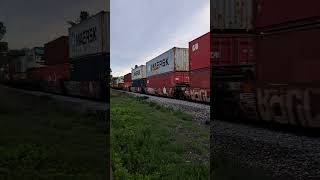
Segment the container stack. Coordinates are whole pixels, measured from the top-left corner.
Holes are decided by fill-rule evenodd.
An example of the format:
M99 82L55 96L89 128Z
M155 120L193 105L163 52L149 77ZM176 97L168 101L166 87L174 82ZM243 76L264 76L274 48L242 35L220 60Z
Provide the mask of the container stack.
M189 83L189 61L188 48L180 48L174 47L166 52L151 60L146 63L146 68L147 68L146 72L147 82L146 86L147 88L147 93L151 94L155 94L165 96L174 97L177 90L173 88L180 86L182 88L186 88Z
M190 42L189 43L189 69L190 85L187 91L185 92L188 92L188 98L193 100L196 101L206 102L210 102L210 33L208 33Z
M319 44L320 40L320 0L310 0L306 2L287 0L211 0L211 56L214 103L215 115L217 119L233 119L237 118L270 121L283 124L308 127L319 127L320 123L313 111L320 108L318 104L311 99L317 99L319 93L317 87L320 82L318 70L320 66L320 48Z
M107 88L110 68L109 69L110 61L110 33L109 35L110 27L110 12L101 11L101 12L69 28L69 49L70 71L70 81L65 83L66 89L76 96L80 96L94 98L102 97L106 100L109 93Z
M255 22L257 31L260 35L257 39L257 58L259 62L257 65L257 77L261 82L284 83L290 84L313 83L320 82L318 70L320 66L319 56L320 48L319 44L320 40L320 1L316 0L310 0L306 2L285 0L278 1L274 0L259 0L257 4L258 9Z
M108 33L110 20L109 13L103 11L92 17L84 21L69 28L69 54L71 66L71 81L103 81L107 79L109 69L110 57L110 48L108 43L110 38Z
M70 66L69 61L69 57L68 46L69 48L68 41L68 37L66 36L62 36L52 41L45 44L44 53L45 64L47 67L41 69L44 69L44 73L47 73L41 77L45 77L45 80L50 81L56 81L69 79L70 75L69 66Z
M131 73L127 73L129 74L124 75L124 90L129 91L132 85L132 78Z
M229 1L221 0L212 0L211 3L211 59L213 67L213 79L230 78L243 78L248 71L253 71L252 67L254 65L256 49L254 26L254 7L255 5L254 0L233 0Z
M146 81L146 67L145 65L137 66L136 64L135 68L133 68L131 73L132 81L131 91L134 92L145 93Z

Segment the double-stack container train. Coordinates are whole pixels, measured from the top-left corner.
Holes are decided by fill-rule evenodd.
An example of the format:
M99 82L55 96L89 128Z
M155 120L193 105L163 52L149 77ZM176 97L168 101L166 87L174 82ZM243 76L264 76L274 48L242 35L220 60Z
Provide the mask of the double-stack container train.
M141 93L172 98L208 103L210 102L210 33L206 33L206 34L194 40L189 43L189 48L182 48L174 47L145 63L145 65L137 66L131 70L131 82L129 78L129 74L125 75L124 82L124 90ZM112 84L111 87L118 89L116 84Z
M189 83L189 63L188 48L178 48L174 47L166 52L151 60L146 63L146 71L147 75L146 92L148 94L153 94L162 96L175 97L184 97L184 92Z
M145 65L137 66L136 64L135 68L133 68L131 73L132 81L132 85L130 89L132 92L145 93L146 91L146 67Z
M274 123L289 126L312 128L320 128L319 86L320 80L316 70L320 68L319 53L320 49L318 45L320 34L320 1L311 0L306 3L297 1L283 0L279 1L275 0L238 1L234 0L222 5L225 1L221 0L217 3L212 4L212 18L223 18L219 21L211 21L211 49L213 93L214 99L213 104L214 118L225 120L237 120ZM241 7L244 11L240 14L251 14L245 16L250 18L250 25L245 18L237 22L244 25L231 29L229 24L217 24L217 22L228 22L226 18L231 18L239 16L228 16L227 13L234 12Z
M107 87L109 83L107 81L109 72L110 54L110 49L109 45L110 39L109 35L110 25L110 21L109 12L103 11L69 28L69 36L63 36L55 40L45 44L44 53L45 66L43 67L30 68L27 72L27 78L17 81L11 78L7 83L24 88L43 91L53 93L100 100L107 100L109 88Z

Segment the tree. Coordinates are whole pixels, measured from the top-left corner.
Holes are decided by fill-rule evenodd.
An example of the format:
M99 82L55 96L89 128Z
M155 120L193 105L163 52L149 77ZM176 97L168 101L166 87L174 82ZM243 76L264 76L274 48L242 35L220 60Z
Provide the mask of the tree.
M0 22L0 42L6 33L6 28L2 22Z

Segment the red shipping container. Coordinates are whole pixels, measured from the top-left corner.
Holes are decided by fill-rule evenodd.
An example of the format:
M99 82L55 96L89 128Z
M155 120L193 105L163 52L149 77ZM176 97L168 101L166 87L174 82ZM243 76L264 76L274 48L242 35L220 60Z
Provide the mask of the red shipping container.
M256 70L257 74L257 103L259 114L261 119L267 121L272 121L285 124L297 125L307 127L320 127L320 90L319 86L320 82L319 70L320 64L320 48L319 44L320 40L320 27L312 26L296 29L292 29L289 31L285 31L269 34L265 34L257 39L257 66Z
M213 60L213 64L214 66L219 65L223 66L228 65L246 65L253 64L255 61L255 47L256 45L254 36L249 34L213 34L213 40L211 41L212 45L211 44L212 48L211 57Z
M31 69L28 74L29 74L30 79L35 80L54 81L61 80L65 80L70 78L70 64L66 63L64 64L60 64L52 65L45 67Z
M45 63L49 65L65 63L67 63L69 58L69 49L68 36L63 36L61 37L46 44L45 43L44 52Z
M257 39L257 77L260 82L279 83L299 83L314 82L312 83L320 82L319 70L320 64L320 48L319 44L320 40L320 27L316 27L306 29L294 30L284 32L280 32L262 36Z
M131 73L127 73L129 74L124 75L124 82L132 82L132 80Z
M300 20L316 17L320 17L320 9L319 11L320 4L320 0L309 0L305 1L291 0L257 0L257 5L256 24L255 22L256 27L263 27L281 24L290 22Z
M189 60L190 66L189 64L189 69L192 70L203 68L210 67L210 33L206 33L206 34L190 42L189 43Z
M195 101L208 102L210 102L210 67L206 67L208 68L204 68L190 71L190 85L188 89L187 87L186 94L187 98Z
M189 72L168 72L170 73L166 73L158 75L147 77L146 89L147 93L171 97L174 97L174 88L177 86L182 85L180 86L185 86L189 84Z

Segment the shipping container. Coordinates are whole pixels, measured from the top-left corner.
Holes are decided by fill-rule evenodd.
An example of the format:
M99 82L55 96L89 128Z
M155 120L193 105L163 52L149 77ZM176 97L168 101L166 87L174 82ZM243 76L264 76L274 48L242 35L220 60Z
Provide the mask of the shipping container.
M220 119L236 119L262 121L295 126L318 128L320 127L320 106L319 102L320 98L320 78L318 71L320 65L319 56L320 48L317 42L320 42L320 25L311 25L287 30L283 30L259 35L256 39L256 57L255 71L250 78L236 79L217 79L213 74L214 82L214 97L213 106L215 118Z
M258 28L264 28L272 26L277 26L283 24L288 24L293 23L297 21L306 21L306 22L310 21L309 19L317 18L319 23L320 17L320 13L319 9L320 5L320 1L318 0L299 1L289 0L256 0L257 2L256 6L257 10L255 20L255 26Z
M190 66L189 64L190 71L193 70L210 67L210 33L206 33L206 34L190 42L189 43L189 60Z
M69 64L71 64L71 80L74 81L94 81L103 80L107 79L109 72L110 55L104 54L102 55L90 56L83 58L76 60L78 61L73 61Z
M146 78L142 78L144 79L137 79L132 81L132 85L130 89L132 92L145 93L146 89Z
M212 50L211 54L213 61L213 65L216 66L242 65L247 65L255 63L255 36L250 34L220 34L214 33L213 35L212 33L213 38L212 45L211 44Z
M115 88L120 89L122 89L124 86L124 77L122 76L118 77L114 80L116 81L115 84L116 85Z
M130 91L130 89L132 85L132 80L131 73L129 73L125 75L124 78L124 90Z
M134 70L133 68L131 73L132 79L132 80L136 80L146 78L146 66L144 65L140 65L142 66L135 66Z
M189 59L188 48L179 48L175 47L171 49L151 60L146 63L146 76L149 77L154 75L158 75L170 72L181 71L189 71Z
M63 85L64 85L66 93L69 95L74 96L87 98L100 99L106 95L104 94L107 94L104 87L106 85L101 83L103 82L95 81L64 81Z
M131 73L127 73L129 74L124 75L124 82L132 82L132 80Z
M33 68L28 70L28 78L32 80L49 81L53 81L66 80L70 78L70 65L69 63L65 63L63 64L58 64L52 65L45 67L37 68Z
M222 30L220 31L235 30L242 30L246 31L253 30L254 28L254 0L211 0L210 3L211 8L210 11L210 21L211 31Z
M110 53L110 13L102 11L96 15L91 17L84 21L69 28L69 55L71 59L77 59L84 56L91 55L106 54Z
M296 29L263 35L258 38L257 48L257 98L260 118L267 121L275 121L281 123L311 127L320 127L320 104L318 103L320 99L320 78L319 74L320 60L320 48L319 44L320 40L320 25L316 26L307 26L303 28Z
M66 36L62 36L57 39L45 44L44 49L44 54L45 64L50 65L56 64L67 63L69 60L69 44L68 37Z
M210 101L210 71L211 73L210 67L211 66L207 67L199 69L191 70L189 74L190 81L189 86L186 90L185 93L186 98L194 101L205 102L209 103Z
M167 72L169 73L164 73L157 75L147 77L146 90L147 94L152 94L171 97L181 97L182 95L189 83L189 72Z

